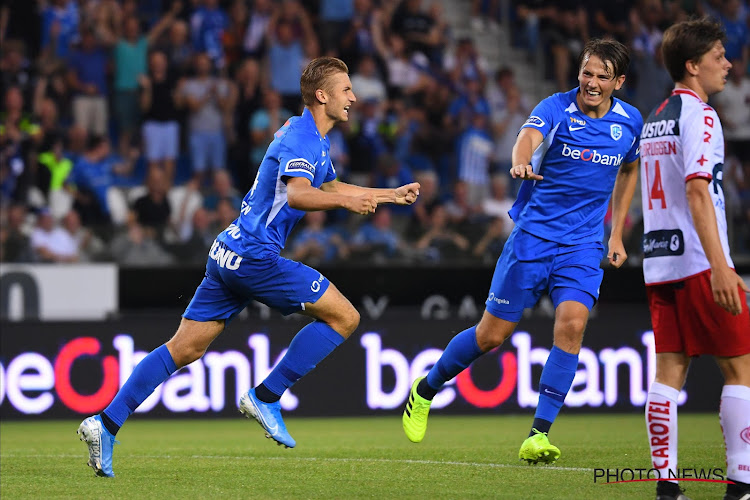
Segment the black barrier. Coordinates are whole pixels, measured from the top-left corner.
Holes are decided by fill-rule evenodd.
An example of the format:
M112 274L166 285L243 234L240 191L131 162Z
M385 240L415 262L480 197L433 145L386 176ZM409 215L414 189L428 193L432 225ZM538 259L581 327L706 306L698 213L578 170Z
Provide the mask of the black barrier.
M385 303L388 307L401 306L422 307L426 299L433 296L443 296L452 304L458 304L467 297L481 304L486 300L494 268L490 267L352 267L340 266L329 268L321 267L320 271L329 279L358 307L367 301ZM150 309L185 309L204 274L204 269L191 267L151 269L121 268L119 272L119 287L120 309L124 311ZM606 304L647 304L642 270L639 266L616 269L606 267L600 294L600 302ZM738 274L750 275L750 266L738 266Z
M383 298L387 299L389 306L421 306L427 297L437 295L445 297L452 302L457 302L468 296L481 303L486 299L494 268L490 267L422 267L399 268L389 267L342 267L328 268L320 267L320 271L328 278L357 306L367 297L376 300ZM119 272L119 293L121 310L185 308L203 277L203 268L190 268L151 269L121 268ZM617 270L606 270L601 290L601 301L612 303L645 303L646 299L641 268L625 268Z
M55 418L76 417L101 411L140 358L170 337L178 325L179 315L128 315L116 321L76 323L3 323L0 354L0 410L3 418ZM310 416L396 414L402 410L412 379L431 367L454 334L476 322L476 318L421 319L424 310L393 308L375 320L365 317L356 333L308 376L304 378L282 398L282 405L289 414ZM236 415L236 403L241 392L263 379L306 319L296 315L286 320L275 314L263 321L261 312L236 320L214 343L205 357L175 374L142 406L148 416ZM563 412L641 412L654 368L648 312L646 306L600 306L589 323L576 379ZM537 400L538 377L551 345L552 320L542 314L523 319L517 331L502 348L487 354L443 389L434 400L435 413L532 413ZM683 398L685 410L708 411L717 410L722 378L710 359L700 359L693 365Z

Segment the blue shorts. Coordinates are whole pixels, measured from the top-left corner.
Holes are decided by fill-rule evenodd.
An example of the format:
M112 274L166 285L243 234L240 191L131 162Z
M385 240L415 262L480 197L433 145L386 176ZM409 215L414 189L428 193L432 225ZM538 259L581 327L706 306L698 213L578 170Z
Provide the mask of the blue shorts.
M572 300L582 303L591 309L598 298L603 274L600 264L605 252L604 245L600 242L566 245L543 239L522 230L517 225L509 237L497 262L486 304L487 311L496 317L513 322L520 321L524 308L533 307L538 301L544 291L548 289L555 308L563 301Z
M197 321L228 320L244 309L252 300L256 300L287 315L303 310L305 303L314 303L324 294L330 282L319 272L303 264L277 256L272 259L250 259L241 257L226 247L223 243L215 241L212 246L208 257L205 276L184 313L183 318Z
M158 121L148 121L143 124L142 131L142 135L146 159L149 161L174 160L177 158L179 150L179 125L177 121L160 122Z
M208 169L212 169L216 170L225 168L226 156L226 144L223 132L219 131L214 132L196 131L190 133L189 140L189 147L191 156L193 172L204 172Z

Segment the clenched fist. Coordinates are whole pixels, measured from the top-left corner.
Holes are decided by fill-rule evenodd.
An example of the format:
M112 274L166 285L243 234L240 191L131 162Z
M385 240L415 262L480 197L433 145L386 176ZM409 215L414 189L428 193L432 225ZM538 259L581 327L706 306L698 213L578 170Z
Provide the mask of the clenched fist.
M419 194L420 184L415 182L400 187L395 189L395 199L394 203L401 205L409 205L415 202Z
M363 215L375 212L378 204L376 195L368 192L355 197L351 197L345 207L349 211Z

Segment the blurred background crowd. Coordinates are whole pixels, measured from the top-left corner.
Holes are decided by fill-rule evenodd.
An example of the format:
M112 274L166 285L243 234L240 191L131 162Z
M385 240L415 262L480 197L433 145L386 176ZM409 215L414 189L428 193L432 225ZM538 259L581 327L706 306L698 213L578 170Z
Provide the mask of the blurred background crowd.
M0 10L2 112L0 116L0 260L4 262L116 262L124 266L202 265L214 237L234 220L274 132L291 116L302 112L298 80L308 60L324 54L342 58L349 66L356 101L348 121L330 131L331 156L341 181L375 187L393 187L416 180L422 185L419 203L408 207L381 206L371 218L339 211L309 213L291 236L283 255L309 263L426 264L494 263L513 225L507 214L519 185L507 175L515 136L534 105L547 95L576 86L576 58L588 37L614 37L631 47L631 71L619 96L646 114L667 96L672 84L659 56L662 31L673 22L695 15L713 16L725 26L727 58L734 64L725 90L711 101L722 119L727 149L723 180L734 260L750 261L750 10L745 0L155 0L6 0ZM635 200L627 224L630 265L640 265L641 201Z

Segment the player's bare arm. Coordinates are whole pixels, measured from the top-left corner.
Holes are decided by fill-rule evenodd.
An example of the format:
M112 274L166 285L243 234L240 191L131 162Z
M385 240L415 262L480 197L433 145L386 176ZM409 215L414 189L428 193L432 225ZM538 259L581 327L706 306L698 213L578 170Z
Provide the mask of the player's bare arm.
M608 245L608 253L607 257L610 264L618 269L627 259L627 254L625 250L622 238L623 229L629 208L637 185L639 160L622 164L618 171L612 197L612 228Z
M321 189L327 192L333 193L337 193L349 196L360 196L366 193L374 195L378 204L391 203L402 205L408 205L415 202L419 194L420 184L415 182L394 189L382 188L369 188L346 183L336 180L322 184Z
M714 208L708 189L709 180L701 178L696 178L688 181L686 185L686 193L695 228L711 268L711 284L714 300L718 305L734 315L741 314L743 297L739 293L738 286L747 292L750 291L745 283L727 263L720 241Z
M309 211L327 210L343 208L355 213L362 214L374 213L378 203L375 195L365 192L355 195L349 195L338 192L332 192L313 187L308 179L300 177L294 177L287 180L287 199L290 207L298 210Z
M544 177L533 172L533 168L530 163L533 153L542 142L544 138L541 132L532 128L523 128L519 133L512 152L512 165L510 172L512 178L519 178L525 180L542 180Z

